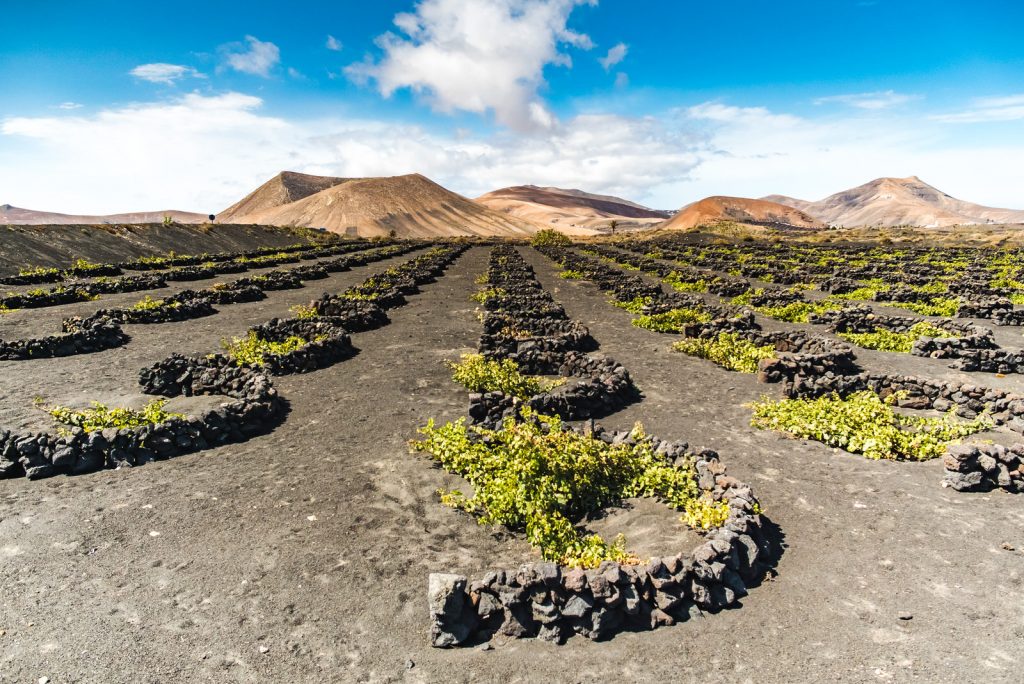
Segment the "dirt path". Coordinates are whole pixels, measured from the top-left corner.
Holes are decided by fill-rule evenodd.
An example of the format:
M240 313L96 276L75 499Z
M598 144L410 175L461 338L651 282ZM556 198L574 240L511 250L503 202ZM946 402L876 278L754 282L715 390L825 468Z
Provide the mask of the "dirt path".
M425 590L428 572L450 570L476 574L489 567L510 567L535 556L523 541L506 538L439 504L434 490L454 482L422 457L409 455L405 443L430 416L444 421L465 413L466 391L451 383L442 362L474 348L481 329L469 297L487 262L487 249L473 248L405 307L390 311L392 325L352 337L361 354L318 373L275 380L292 407L286 423L266 437L142 467L40 481L0 480L0 682L200 682L428 681L433 682L640 681L729 682L964 680L1015 681L1021 665L1020 571L1024 555L998 548L1004 540L1024 547L1020 503L1006 495L960 495L938 488L939 465L875 463L749 429L743 403L759 395L763 385L697 360L665 352L667 338L629 326L629 314L609 306L595 288L559 280L544 256L525 250L546 287L603 342L603 351L626 363L647 399L601 422L622 427L641 417L653 433L717 447L734 474L752 483L786 538L778 578L754 590L740 609L652 632L622 634L603 644L576 638L561 647L534 641L510 642L491 651L431 649L428 642ZM267 302L227 307L220 316L152 328L118 352L136 356L118 363L128 370L177 349L204 351L221 336L270 317L330 286L318 283L304 290L272 294ZM89 390L95 368L65 369L66 381ZM34 383L47 366L3 365L0 375L21 372ZM384 266L333 276L338 287ZM6 396L18 383L2 380Z

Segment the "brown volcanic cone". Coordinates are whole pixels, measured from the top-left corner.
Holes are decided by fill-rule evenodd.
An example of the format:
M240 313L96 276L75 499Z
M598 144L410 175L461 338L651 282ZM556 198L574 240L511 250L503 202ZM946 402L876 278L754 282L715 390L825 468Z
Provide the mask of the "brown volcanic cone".
M529 236L541 227L517 218L501 214L448 190L419 174L390 177L345 179L311 176L286 172L279 175L221 214L217 219L225 222L301 226L324 228L333 232L370 237L394 232L396 236L428 238L461 235L498 236Z
M660 229L688 229L703 225L708 225L723 221L803 229L819 229L825 227L822 223L811 216L797 209L770 201L724 196L712 196L684 207L671 219L657 226Z
M492 209L544 225L564 226L607 227L613 219L621 226L648 226L668 218L668 212L655 210L614 196L598 195L579 190L525 185L499 189L478 197L476 201Z
M810 202L777 196L767 197L805 211L809 214L832 225L852 226L885 226L908 225L927 227L944 227L963 224L985 224L1024 223L1024 210L1001 209L988 207L957 199L922 181L915 176L904 178L879 178L857 187L837 193L817 202Z

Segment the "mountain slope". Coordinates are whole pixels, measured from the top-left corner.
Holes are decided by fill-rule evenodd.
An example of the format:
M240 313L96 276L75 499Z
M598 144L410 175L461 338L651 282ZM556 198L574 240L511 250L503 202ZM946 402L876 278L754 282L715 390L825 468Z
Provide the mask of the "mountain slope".
M541 227L513 216L501 214L448 190L419 174L390 177L341 179L280 174L272 180L220 215L217 219L232 222L316 227L339 233L368 237L385 235L393 231L396 236L425 238L459 235L500 236L529 236ZM302 181L298 186L291 182L296 177ZM298 200L288 201L294 195L303 195Z
M109 215L73 215L20 208L8 204L0 205L0 224L15 225L69 225L92 224L123 224L162 223L165 216L170 216L175 222L186 224L202 223L208 220L208 215L175 210L124 213Z
M559 227L570 226L582 226L591 228L608 227L613 219L621 227L645 227L664 220L670 215L666 212L656 210L613 196L592 194L581 190L523 185L499 189L477 197L475 201L494 210L544 225Z
M781 204L764 200L722 196L712 196L683 207L673 218L658 225L657 229L683 230L724 221L730 221L784 228L809 229L817 229L825 227L822 223L811 216L795 208Z
M807 202L774 196L790 206L796 207L829 224L846 226L875 225L887 226L908 225L927 227L944 227L961 224L1012 223L1024 223L1024 210L1003 209L987 207L955 198L922 181L916 175L906 178L879 178L857 187L837 193L816 202Z
M300 200L327 189L351 180L346 178L319 176L287 171L282 171L242 199L221 212L217 218L222 222L232 222L235 217L258 213Z

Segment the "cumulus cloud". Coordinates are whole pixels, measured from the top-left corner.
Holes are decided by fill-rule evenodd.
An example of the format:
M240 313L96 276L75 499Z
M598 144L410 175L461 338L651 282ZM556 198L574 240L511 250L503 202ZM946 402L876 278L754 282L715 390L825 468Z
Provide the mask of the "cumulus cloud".
M594 47L590 37L567 28L568 17L578 4L593 4L594 0L423 0L412 13L402 13L395 16L394 23L401 35L391 32L378 37L377 44L384 52L379 61L369 58L346 68L347 75L356 82L375 81L379 92L386 97L400 89L407 88L424 97L435 110L448 113L458 110L480 113L492 112L499 123L520 130L551 128L555 121L538 94L544 83L543 70L548 65L571 67L571 57L561 49L568 46L586 50Z
M936 115L932 118L938 121L949 123L975 123L1012 121L1024 119L1024 94L982 98L974 100L971 107L965 111Z
M325 47L329 50L334 51L341 51L343 48L341 41L340 41L332 35L328 34L326 41Z
M681 183L696 163L700 141L681 127L682 116L668 120L607 115L581 115L556 124L544 135L521 135L507 129L484 137L460 130L444 135L415 125L361 120L328 119L289 121L260 113L261 99L236 92L215 96L190 94L178 99L104 110L92 116L17 117L0 122L0 155L11 162L0 167L0 183L12 202L59 211L109 213L139 207L171 207L216 213L282 169L345 176L394 175L418 171L469 197L506 185L532 183L579 187L641 199L663 183Z
M995 206L1020 206L1016 164L1024 149L1011 143L997 145L961 138L951 139L944 127L917 116L887 116L882 120L869 111L845 117L809 118L775 112L763 107L739 107L717 102L698 105L681 110L681 114L704 132L708 143L698 152L699 161L688 182L677 190L689 201L717 193L754 197L777 193L814 200L882 176L917 176L957 197Z
M604 58L599 58L599 62L606 71L618 64L624 59L628 51L628 46L621 42L610 48Z
M816 105L831 104L840 104L866 110L878 110L890 108L917 99L912 95L898 93L892 90L836 95L819 98L813 101Z
M66 110L72 110L81 108L83 105L79 103L69 101L65 101L55 106L59 109Z
M202 75L194 69L188 66L165 63L150 63L136 66L129 73L137 79L160 84L172 85L186 76L201 77Z
M274 43L261 41L254 36L246 35L244 43L234 43L221 47L226 65L230 68L237 71L266 78L270 76L271 70L280 63L280 50Z

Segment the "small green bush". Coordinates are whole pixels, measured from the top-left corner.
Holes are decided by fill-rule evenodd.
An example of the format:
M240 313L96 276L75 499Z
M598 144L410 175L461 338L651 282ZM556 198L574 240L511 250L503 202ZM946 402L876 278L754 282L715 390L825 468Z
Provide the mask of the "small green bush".
M315 305L306 305L296 304L289 308L289 311L294 314L296 318L303 319L311 319L319 316L318 310Z
M681 333L685 324L697 322L702 323L709 322L712 318L711 313L692 308L678 308L657 314L647 314L638 316L631 321L634 326L658 332L673 333Z
M266 357L284 355L298 350L308 345L310 341L298 336L290 336L281 342L274 342L262 338L254 331L250 331L245 338L234 338L230 341L226 340L221 340L221 346L236 365L260 367L266 364ZM327 336L320 336L311 341L316 342L323 340Z
M581 271L572 269L568 269L562 271L558 274L560 278L567 279L585 279L585 274Z
M673 350L712 361L725 369L747 373L757 373L759 361L763 359L774 358L775 351L772 345L759 346L741 337L736 333L719 333L716 337L707 339L703 338L690 338L679 341L673 345Z
M566 235L554 229L542 229L537 232L531 240L531 244L536 247L547 246L568 246L572 244L571 239Z
M704 293L708 291L709 283L706 278L688 279L678 271L673 271L661 281L669 285L674 289L681 292L693 292Z
M951 317L955 316L959 308L959 298L955 297L947 298L938 297L926 302L892 302L890 305L895 307L902 308L912 311L921 315L943 317Z
M566 429L557 417L540 416L524 409L521 422L509 417L498 431L466 426L463 419L437 427L432 420L420 432L425 438L411 443L413 451L430 453L445 469L466 479L473 488L472 497L455 490L440 492L444 504L475 514L480 524L504 526L525 532L529 542L539 549L544 558L574 567L595 567L605 560L634 563L639 560L626 550L622 535L609 543L597 535L587 535L574 524L585 515L630 497L656 497L683 513L683 522L702 530L717 527L725 523L729 512L727 503L710 501L698 488L692 463L680 468L655 453L639 426L633 431L637 443L610 445L591 436Z
M453 371L452 379L472 392L485 392L498 391L524 399L546 392L565 383L564 379L550 380L522 374L516 362L510 359L503 359L499 361L489 360L480 354L464 354L459 363L447 362L448 367Z
M165 307L168 308L178 308L181 303L176 301L168 302L162 299L153 299L151 296L147 295L143 299L135 303L131 308L134 310L142 311L153 310Z
M891 395L884 400L875 392L866 390L852 394L844 399L834 394L812 399L786 399L777 401L767 398L753 404L752 426L785 432L801 438L808 438L873 459L895 459L928 460L942 455L948 444L958 439L990 428L993 424L984 414L971 421L959 421L952 412L940 418L931 418L901 415L891 408L903 395L899 393Z
M33 267L24 267L19 270L18 275L23 276L51 276L59 274L59 269L50 267L35 266Z
M631 300L625 301L612 301L611 303L615 306L624 309L629 312L635 314L641 313L644 307L647 306L653 302L653 297L647 296L637 296Z
M163 407L167 403L167 399L154 399L139 410L120 407L111 408L99 402L91 402L91 407L87 409L77 410L62 406L46 407L47 412L58 422L75 427L80 427L87 432L111 428L122 429L162 423L174 418L185 418L183 414L167 412Z
M907 332L901 333L879 328L869 333L838 333L839 337L863 348L892 352L909 353L912 349L914 341L924 337L937 338L947 338L959 336L937 327L926 321L921 321L910 328Z

